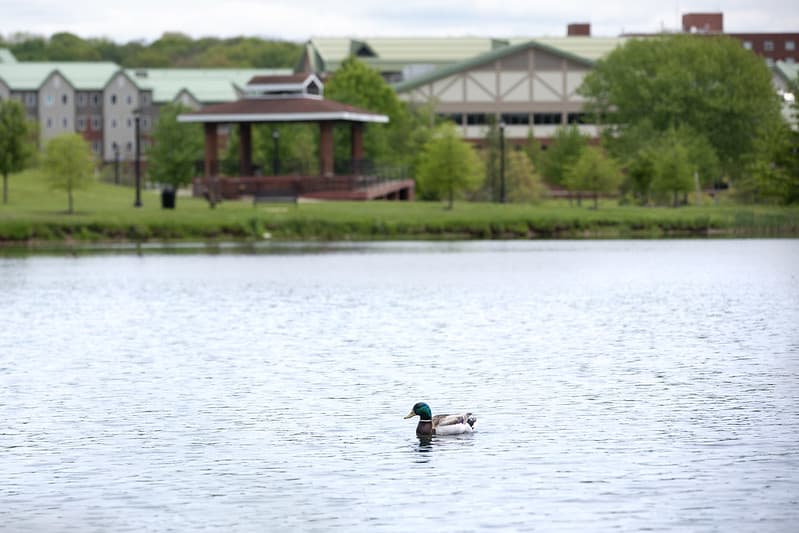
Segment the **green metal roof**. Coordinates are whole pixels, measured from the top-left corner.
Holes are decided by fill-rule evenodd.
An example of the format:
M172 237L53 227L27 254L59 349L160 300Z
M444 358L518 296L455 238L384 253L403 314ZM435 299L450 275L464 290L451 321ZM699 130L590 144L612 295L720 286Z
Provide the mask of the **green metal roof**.
M795 63L788 63L784 61L779 61L774 65L773 70L785 80L795 82L799 79L799 64Z
M17 61L13 54L12 54L10 50L4 48L0 48L0 64L6 63L16 63Z
M38 90L50 74L58 70L76 90L101 90L115 72L119 71L119 66L110 62L27 62L7 63L1 62L0 67L0 79L3 79L12 90Z
M409 79L394 85L394 89L398 92L403 92L434 81L445 78L454 74L468 70L480 65L508 56L531 47L543 50L589 67L593 66L593 61L588 59L539 42L534 40L524 42L499 48L466 60L448 65L437 69L427 74Z
M214 68L200 69L138 68L136 69L126 69L126 73L141 89L152 90L154 101L159 103L170 102L176 98L183 89L187 91L195 98L202 103L232 101L237 99L236 88L245 86L249 80L255 76L288 75L293 73L293 69L234 69Z
M626 42L630 38L626 37L600 37L578 36L571 36L567 37L550 37L534 38L535 42L578 56L595 61L605 56ZM514 38L508 40L512 45L524 42L528 42L530 38Z

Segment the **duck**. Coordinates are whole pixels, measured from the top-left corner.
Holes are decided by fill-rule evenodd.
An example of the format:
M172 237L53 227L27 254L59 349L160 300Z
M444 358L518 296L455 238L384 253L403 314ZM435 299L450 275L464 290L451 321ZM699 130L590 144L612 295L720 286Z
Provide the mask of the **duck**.
M433 416L429 405L424 402L419 402L414 405L412 409L403 419L408 419L416 416L420 417L416 430L417 436L448 435L455 435L473 432L477 419L471 412L459 414L449 415L444 414Z

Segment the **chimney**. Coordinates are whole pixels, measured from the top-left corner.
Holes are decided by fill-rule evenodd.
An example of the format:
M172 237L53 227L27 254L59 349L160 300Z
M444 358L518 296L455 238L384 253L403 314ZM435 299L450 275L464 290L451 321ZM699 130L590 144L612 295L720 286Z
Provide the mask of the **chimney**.
M723 33L723 13L687 13L682 15L682 31L688 33Z
M570 23L567 28L567 36L591 36L591 27L590 23Z

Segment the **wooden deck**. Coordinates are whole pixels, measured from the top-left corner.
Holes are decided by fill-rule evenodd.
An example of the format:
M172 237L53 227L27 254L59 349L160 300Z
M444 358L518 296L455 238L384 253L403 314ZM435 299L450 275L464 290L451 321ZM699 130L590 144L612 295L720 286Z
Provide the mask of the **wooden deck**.
M215 197L232 200L247 197L275 195L282 196L293 195L300 199L304 198L320 200L343 201L391 200L412 201L415 195L415 182L411 179L388 179L369 176L340 176L330 177L308 176L247 176L237 177L196 178L193 182L193 196L207 196L212 190Z

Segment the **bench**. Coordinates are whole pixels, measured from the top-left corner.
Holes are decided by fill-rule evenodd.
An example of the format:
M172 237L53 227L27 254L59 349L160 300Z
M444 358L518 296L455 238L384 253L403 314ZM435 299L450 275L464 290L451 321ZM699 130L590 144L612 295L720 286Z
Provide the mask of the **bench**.
M299 195L293 190L272 190L268 191L258 191L253 196L253 205L257 205L259 203L291 203L298 204Z

